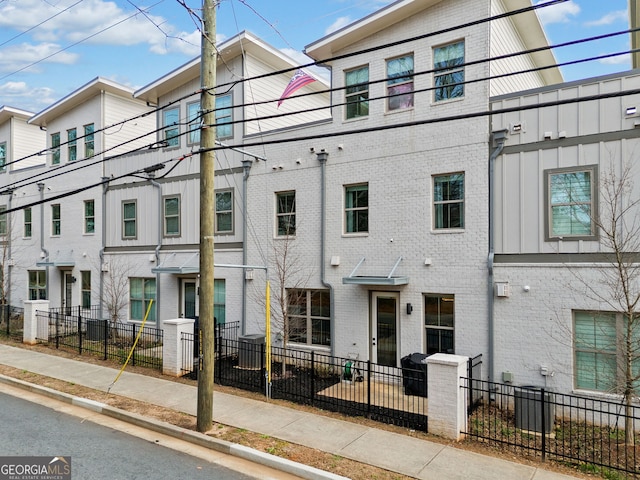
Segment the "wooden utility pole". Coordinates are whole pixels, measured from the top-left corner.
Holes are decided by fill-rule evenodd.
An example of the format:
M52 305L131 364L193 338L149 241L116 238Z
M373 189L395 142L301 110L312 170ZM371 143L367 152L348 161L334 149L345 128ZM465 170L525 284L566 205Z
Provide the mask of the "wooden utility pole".
M634 29L640 27L640 0L629 0L630 29ZM640 48L640 31L635 31L631 33L631 49L634 50ZM640 52L634 52L632 55L632 68L635 69L640 67Z
M200 140L200 247L199 268L200 274L199 295L200 359L198 381L197 428L198 432L207 432L213 428L213 395L214 373L214 337L215 333L214 316L214 223L215 201L214 185L215 165L215 154L214 149L216 136L215 119L215 93L217 58L216 42L216 0L203 0L203 18L201 48L201 98L202 124Z

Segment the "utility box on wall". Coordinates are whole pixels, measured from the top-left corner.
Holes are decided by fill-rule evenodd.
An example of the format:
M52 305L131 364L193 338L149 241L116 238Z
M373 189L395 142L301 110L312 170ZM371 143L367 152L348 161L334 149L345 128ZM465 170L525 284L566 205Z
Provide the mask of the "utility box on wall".
M496 282L495 285L495 293L497 297L509 297L510 295L509 283L507 282Z

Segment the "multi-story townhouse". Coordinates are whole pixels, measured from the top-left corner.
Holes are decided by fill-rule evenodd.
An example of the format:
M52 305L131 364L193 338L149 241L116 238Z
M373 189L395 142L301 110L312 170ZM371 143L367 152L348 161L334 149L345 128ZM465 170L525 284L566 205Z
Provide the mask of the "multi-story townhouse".
M637 324L632 325L633 332L629 335L624 331L626 300L634 302L638 294L637 264L638 186L640 179L637 160L640 147L639 117L640 95L627 94L640 88L640 74L632 71L492 98L495 161L493 165L493 241L494 261L491 281L495 286L491 319L495 338L495 381L507 380L519 384L542 386L565 392L623 392L625 357L630 353L635 367L637 363ZM618 247L613 247L602 226L617 234ZM629 274L628 290L624 291L618 269ZM610 187L618 188L619 192L612 196ZM631 340L631 349L626 348L626 339ZM622 183L624 172L629 173Z
M142 116L151 110L145 102L131 98L134 90L103 78L96 78L42 111L30 117L28 125L45 137L41 151L46 151L45 165L37 170L29 169L10 173L10 184L14 188L12 207L21 209L14 214L14 231L12 257L14 263L11 288L14 304L20 304L22 300L48 299L51 306L79 306L88 307L99 303L102 276L100 260L103 230L102 187L100 183L105 175L104 163L108 156L112 157L145 146L144 135L154 131L154 119ZM31 145L38 135L23 140L26 146Z
M27 191L32 189L17 189L18 181L32 175L41 170L45 163L42 154L46 146L45 132L36 126L27 123L34 113L3 105L0 109L0 184L2 188L0 199L0 212L8 212L0 217L0 268L2 272L0 287L2 303L13 304L20 304L24 297L24 292L15 292L13 281L17 255L14 254L33 242L31 221L23 222L22 212L13 212L16 196L25 201L28 194L33 201L34 194Z
M488 282L488 179L489 97L493 95L561 82L561 75L549 50L507 58L503 56L548 44L534 12L528 11L487 22L490 17L532 5L527 1L423 1L401 0L306 47L306 54L331 68L333 121L297 132L275 133L268 140L287 139L287 143L267 146L267 162L251 169L247 202L253 233L247 237L248 264L267 263L273 273L283 264L283 249L298 262L290 265L283 287L288 295L287 332L272 327L277 338L288 336L288 344L397 367L405 354L447 352L471 356L490 353ZM261 313L263 305L249 292L248 331L264 331ZM252 281L257 293L263 288L257 277ZM502 61L489 63L488 58L501 55ZM297 135L305 141L288 142Z
M148 321L159 324L165 319L198 317L199 256L200 240L199 218L200 162L199 156L201 119L200 102L201 89L199 57L135 92L135 98L156 106L157 143L152 149L130 155L117 162L109 162L105 167L107 176L118 178L128 172L148 168L149 172L111 182L106 194L107 225L106 229L105 262L113 264L129 278L128 305L122 317L135 322L142 320L150 300L154 300ZM216 175L214 185L216 197L215 224L215 291L214 306L216 321L220 323L243 320L244 314L245 266L244 241L254 228L245 216L244 197L249 171L265 163L266 154L263 148L241 149L247 139L257 142L270 131L288 129L295 125L316 123L330 117L328 93L304 99L290 99L277 109L277 97L286 87L296 68L295 62L250 33L243 32L219 45L216 98L216 130L220 149L216 153ZM300 92L320 92L329 88L326 83L319 79ZM276 112L295 112L296 108L313 112L275 117ZM276 76L263 76L276 71L286 71ZM240 148L224 148L229 143Z

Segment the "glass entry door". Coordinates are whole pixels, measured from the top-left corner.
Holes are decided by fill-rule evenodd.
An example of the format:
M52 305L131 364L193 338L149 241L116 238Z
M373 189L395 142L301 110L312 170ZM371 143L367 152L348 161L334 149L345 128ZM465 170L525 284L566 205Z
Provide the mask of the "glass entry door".
M197 312L196 306L197 302L197 291L196 282L193 280L183 280L183 298L182 313L185 318L196 318Z
M397 367L399 363L398 354L398 340L399 294L394 292L373 292L372 296L371 341L372 353L371 358L374 363L385 366Z

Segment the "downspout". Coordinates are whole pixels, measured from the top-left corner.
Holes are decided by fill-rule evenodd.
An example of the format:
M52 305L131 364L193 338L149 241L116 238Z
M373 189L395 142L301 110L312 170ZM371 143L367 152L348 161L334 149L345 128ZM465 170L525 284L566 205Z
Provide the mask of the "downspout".
M247 265L247 192L248 188L247 187L250 170L253 162L250 160L242 160L243 170L243 242L242 265ZM247 272L243 268L242 309L242 319L241 334L246 336L246 319L247 297L247 281L245 273Z
M40 181L37 185L40 195L40 244L41 252L46 256L43 258L49 258L49 251L44 248L44 190L45 184ZM50 282L49 269L48 265L45 267L46 271L46 286L45 290L46 294L46 298L49 299L49 286Z
M153 173L149 173L149 182L158 189L158 238L155 250L155 262L156 266L160 266L159 252L162 245L163 221L162 194L161 185L153 179L154 175ZM159 322L161 298L160 291L161 293L160 284L160 273L156 268L156 299L155 303L156 313L156 322ZM158 323L156 328L160 328Z
M6 303L10 308L11 302L11 277L13 264L12 259L12 241L11 241L13 233L12 230L13 222L11 221L12 213L10 213L7 219L7 229L8 233L7 238L7 280L5 285L7 286L7 290L5 293ZM9 188L8 192L9 196L8 203L8 210L11 212L12 208L12 199L14 190Z
M493 212L494 204L494 165L495 161L502 151L507 137L508 130L500 130L492 133L491 137L495 147L489 158L489 169L488 216L488 230L489 251L487 264L488 268L488 334L489 338L488 353L489 357L488 378L490 382L495 381L494 377L495 361L494 357L495 353L494 322L494 261L495 252L494 241L494 216Z
M106 204L107 202L106 195L109 188L108 177L103 176L101 181L105 182L103 185L101 211L102 209L101 218L101 247L99 253L100 264L99 277L100 278L99 285L99 318L104 319L103 301L104 295L104 276L105 272L103 271L104 259L104 254L106 246Z
M329 154L323 149L316 154L321 166L321 247L321 256L320 260L321 270L321 283L330 290L330 317L331 355L335 354L335 304L333 287L326 279L325 257L326 235L326 164Z

